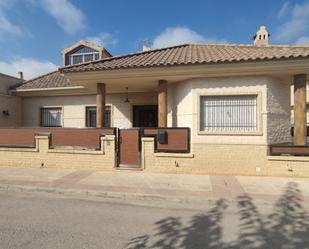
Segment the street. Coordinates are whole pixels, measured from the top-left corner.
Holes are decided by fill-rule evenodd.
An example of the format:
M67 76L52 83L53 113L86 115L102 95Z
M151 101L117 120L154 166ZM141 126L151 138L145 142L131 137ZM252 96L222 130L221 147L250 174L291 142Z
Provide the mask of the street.
M129 248L249 248L281 248L302 249L309 248L309 218L308 211L304 209L296 186L291 185L272 207L255 204L251 197L244 195L237 198L234 203L223 199L219 199L202 210L190 209L187 205L185 210L179 205L174 207L152 206L149 202L144 205L130 205L125 202L107 202L83 199L72 199L42 193L28 194L1 191L0 196L0 249L26 249L89 248L104 248L108 249Z

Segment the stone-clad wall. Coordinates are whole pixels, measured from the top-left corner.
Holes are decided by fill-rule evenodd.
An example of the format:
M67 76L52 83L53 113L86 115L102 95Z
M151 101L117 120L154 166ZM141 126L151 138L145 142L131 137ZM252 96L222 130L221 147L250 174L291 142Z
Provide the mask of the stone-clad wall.
M269 78L267 86L267 144L271 144L291 142L292 141L291 132L291 117L290 119L291 112L290 90L290 84L289 79L281 79Z
M116 166L115 149L115 135L107 135L101 138L101 150L85 150L63 149L53 149L49 148L49 136L36 136L36 148L14 148L0 147L0 166L23 167L36 167L59 168L79 169L108 170L112 170Z

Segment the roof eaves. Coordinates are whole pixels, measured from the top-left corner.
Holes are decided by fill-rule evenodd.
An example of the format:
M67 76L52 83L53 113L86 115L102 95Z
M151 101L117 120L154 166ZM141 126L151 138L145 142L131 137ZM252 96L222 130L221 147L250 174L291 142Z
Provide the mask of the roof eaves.
M28 92L37 91L35 92L40 91L48 91L63 90L67 90L80 89L84 89L84 87L80 86L72 86L68 87L57 87L41 88L32 88L18 89L18 88L14 90L11 91L16 92Z

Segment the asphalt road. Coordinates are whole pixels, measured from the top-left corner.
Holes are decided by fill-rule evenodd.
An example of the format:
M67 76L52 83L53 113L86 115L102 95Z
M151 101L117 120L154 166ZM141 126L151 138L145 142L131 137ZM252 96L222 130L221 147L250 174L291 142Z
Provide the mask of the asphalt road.
M198 210L166 207L160 207L142 206L129 205L122 203L108 203L100 201L80 200L65 198L60 198L45 194L0 193L0 249L7 249L51 249L63 248L67 249L96 248L116 249L121 248L202 248L222 249L229 248L267 248L302 249L309 248L309 216L307 211L292 198L279 200L273 208L267 209L255 205L249 197L243 196L238 198L234 206L222 199L202 210Z

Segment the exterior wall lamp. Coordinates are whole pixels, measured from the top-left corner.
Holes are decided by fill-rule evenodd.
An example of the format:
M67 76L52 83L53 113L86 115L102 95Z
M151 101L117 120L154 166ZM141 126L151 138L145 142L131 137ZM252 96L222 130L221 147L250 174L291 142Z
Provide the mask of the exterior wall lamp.
M3 116L10 116L10 114L8 110L3 110L2 112Z

